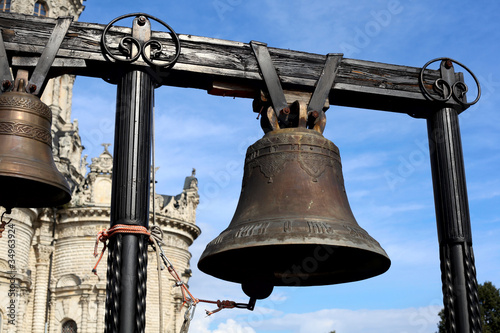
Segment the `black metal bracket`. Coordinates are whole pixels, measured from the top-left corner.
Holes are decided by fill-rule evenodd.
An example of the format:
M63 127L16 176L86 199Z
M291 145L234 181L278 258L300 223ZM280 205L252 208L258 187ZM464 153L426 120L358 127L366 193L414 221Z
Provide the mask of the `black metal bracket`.
M452 99L460 104L463 109L475 104L480 99L481 93L481 88L478 80L472 71L460 62L446 57L441 57L428 61L421 69L419 77L419 85L424 96L430 100L443 103L450 101ZM464 68L473 78L476 84L478 91L476 98L471 102L466 102L466 94L468 91L468 87L463 80L456 81L453 69L453 63L454 63ZM433 89L443 97L437 98L430 94L426 86L424 78L424 73L426 68L433 63L438 61L441 61L440 67L441 77L435 80L432 84ZM450 69L452 73L450 75Z
M319 112L323 112L324 105L328 97L330 91L333 85L337 72L338 66L342 59L343 54L338 54L328 53L326 60L325 65L319 78L314 91L312 95L307 109L308 113L316 111Z
M271 99L276 117L281 120L284 120L286 116L285 114L289 113L289 107L277 73L270 56L266 43L251 41L250 45L253 51Z
M165 22L153 16L143 13L133 13L120 16L111 21L104 29L101 38L102 47L105 54L117 62L133 63L142 56L142 59L151 66L160 68L173 66L179 57L181 49L180 41L176 32ZM113 24L121 20L130 17L135 17L141 25L150 24L147 19L153 20L159 23L168 29L174 43L175 51L173 55L167 60L158 60L162 55L165 56L164 45L158 41L150 38L150 36L141 40L132 36L127 36L121 39L119 43L119 51L121 55L112 52L108 44L106 36ZM135 45L136 50L133 49Z
M336 54L328 53L326 59L325 64L319 79L318 80L315 88L307 107L307 117L314 119L313 123L308 126L311 128L317 126L321 127L321 132L323 132L326 121L326 117L323 109L336 77L338 66L342 60L343 54Z
M27 91L35 95L40 96L46 83L46 78L49 71L65 36L73 20L73 17L59 17L57 21L56 25L38 62L28 84Z

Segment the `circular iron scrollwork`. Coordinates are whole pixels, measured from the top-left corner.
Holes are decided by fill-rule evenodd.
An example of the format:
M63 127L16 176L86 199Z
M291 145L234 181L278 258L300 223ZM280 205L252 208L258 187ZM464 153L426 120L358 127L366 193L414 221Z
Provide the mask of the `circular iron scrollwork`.
M152 66L161 67L165 67L172 66L177 60L180 54L181 47L179 38L176 32L165 22L153 16L142 13L134 13L132 14L126 14L112 20L105 28L102 34L101 40L103 48L106 53L106 55L118 62L124 62L131 63L136 61L141 55L145 62ZM147 41L143 42L131 36L124 37L120 40L118 48L122 54L122 55L113 54L107 44L106 36L113 24L128 17L147 18L156 21L168 29L175 46L175 53L167 60L157 60L160 56L166 54L163 50L163 45L160 41L151 39ZM133 45L137 48L138 52L133 56L132 53Z
M461 63L452 59L443 57L431 60L423 66L420 72L419 81L420 87L424 95L431 100L439 102L445 102L449 100L453 97L457 102L464 106L470 106L476 103L480 99L481 93L481 88L478 80L471 70ZM450 62L450 67L453 62L464 68L473 78L478 89L477 97L471 103L463 102L464 97L468 91L468 86L462 81L458 81L451 85L445 80L441 78L436 79L433 84L433 88L444 97L440 98L436 98L430 94L424 83L424 71L429 65L438 61L445 61Z

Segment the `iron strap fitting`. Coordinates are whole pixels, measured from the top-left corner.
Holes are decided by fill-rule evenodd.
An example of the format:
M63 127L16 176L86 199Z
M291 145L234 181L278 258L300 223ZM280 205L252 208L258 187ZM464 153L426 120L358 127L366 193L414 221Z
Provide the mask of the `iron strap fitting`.
M318 80L314 91L308 104L307 111L308 116L312 115L316 119L313 124L318 127L321 133L323 132L326 124L326 117L324 112L324 108L335 80L338 68L343 56L342 54L335 54L329 53L326 57L325 65Z
M296 105L289 106L277 72L274 66L266 43L251 41L250 45L255 56L268 93L271 100L273 110L269 110L265 113L270 121L270 126L272 130L280 129L280 124L286 128L289 124L289 115L291 111L291 107L296 107ZM338 67L343 56L343 54L327 54L325 64L318 80L314 91L307 104L307 119L313 118L312 124L308 119L307 124L308 128L319 127L321 132L323 132L326 118L324 113L329 94L334 83ZM258 110L259 114L261 114L263 110Z
M47 76L59 49L73 20L73 17L59 17L48 41L46 46L43 51L29 80L28 79L28 71L24 69L20 69L17 73L15 81L12 77L2 36L0 34L0 68L1 92L5 92L13 90L19 90L19 85L28 93L40 97L47 82Z
M286 100L285 95L280 82L280 79L272 62L270 54L266 43L251 41L250 43L258 64L261 73L270 96L276 117L281 121L287 123L287 115L290 111L289 106Z
M11 71L10 71L8 59L2 35L3 31L0 29L0 80L1 82L0 93L12 90L13 84L13 79Z

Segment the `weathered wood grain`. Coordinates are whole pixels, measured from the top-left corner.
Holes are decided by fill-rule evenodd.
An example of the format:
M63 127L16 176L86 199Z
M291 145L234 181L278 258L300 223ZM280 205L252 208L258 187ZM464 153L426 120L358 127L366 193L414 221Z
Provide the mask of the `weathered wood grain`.
M132 65L119 63L104 55L101 45L101 35L106 25L81 22L73 22L58 52L57 58L50 75L60 75L64 73L103 78L110 80L133 67L148 70L165 85L203 89L216 93L220 90L213 89L214 85L237 86L238 90L233 93L237 97L259 97L261 89L265 89L255 57L249 44L245 43L183 34L179 35L181 46L181 54L176 64L170 69L151 68L147 63L139 60ZM436 107L436 103L427 100L421 92L418 81L420 68L378 63L344 58L340 63L335 81L329 96L330 104L406 113L418 116ZM55 24L54 19L7 13L0 13L0 27L11 66L18 67L34 67L33 58L40 56ZM269 47L271 58L285 90L301 92L312 92L324 66L326 56L304 52ZM120 39L130 34L131 29L127 27L112 27L106 39L108 44L115 54L119 54L117 47ZM168 32L153 32L152 38L160 41L164 46L161 59L168 59L174 52L174 45ZM437 71L426 71L426 82L431 82L440 76ZM222 91L225 96L231 96L231 91L226 89Z

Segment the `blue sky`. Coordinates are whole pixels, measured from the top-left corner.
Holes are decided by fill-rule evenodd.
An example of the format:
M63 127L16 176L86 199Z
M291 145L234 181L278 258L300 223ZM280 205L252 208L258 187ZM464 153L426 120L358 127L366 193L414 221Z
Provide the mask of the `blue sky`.
M359 1L299 0L277 1L210 0L206 1L105 1L87 0L80 21L106 24L116 17L127 13L142 12L157 16L180 33L245 42L255 40L264 42L273 47L317 53L344 53L344 57L409 66L420 67L433 58L446 56L462 62L476 74L482 85L483 95L479 103L460 116L478 282L491 281L500 288L500 173L500 117L497 106L500 102L500 66L497 60L500 47L499 3L495 1ZM359 282L330 286L298 288L276 288L271 298L258 302L255 311L224 310L208 318L204 316L204 304L200 304L190 332L213 333L327 333L335 329L337 333L380 332L435 332L442 300L436 225L425 120L412 118L408 115L332 106L327 113L328 121L324 135L339 147L349 202L359 224L380 242L393 262L391 268L383 275ZM195 296L206 299L229 299L243 302L247 299L238 285L215 279L196 270L197 261L206 244L226 228L232 217L239 196L245 149L263 135L251 109L251 100L214 97L201 90L161 87L156 90L156 137L157 193L176 194L181 191L184 179L196 167L201 199L196 220L203 233L191 247L193 275L189 285ZM86 155L96 158L102 151L101 143L113 141L116 87L97 79L78 77L74 89L73 118L78 119Z

